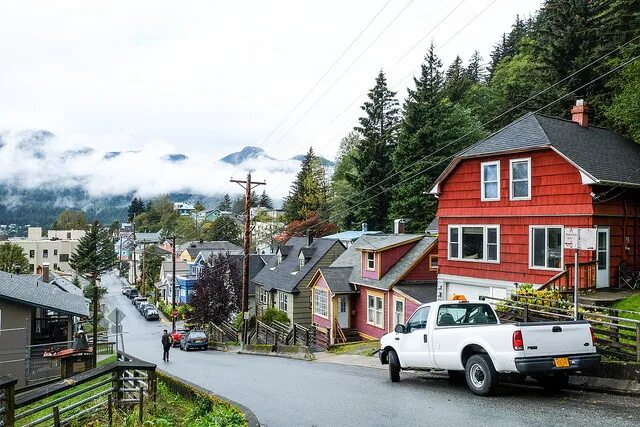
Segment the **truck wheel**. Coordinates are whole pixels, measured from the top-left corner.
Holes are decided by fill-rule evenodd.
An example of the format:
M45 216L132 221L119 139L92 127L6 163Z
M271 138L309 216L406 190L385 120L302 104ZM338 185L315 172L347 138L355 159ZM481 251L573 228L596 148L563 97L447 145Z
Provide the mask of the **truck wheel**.
M567 374L562 373L558 374L554 374L537 378L538 383L548 392L558 392L564 388L568 385L569 377Z
M476 395L485 396L491 395L496 389L498 381L498 375L489 356L486 354L475 354L468 359L465 369L466 382L471 391Z
M394 350L390 350L388 354L389 366L389 377L392 382L400 382L400 371L401 369L398 357Z

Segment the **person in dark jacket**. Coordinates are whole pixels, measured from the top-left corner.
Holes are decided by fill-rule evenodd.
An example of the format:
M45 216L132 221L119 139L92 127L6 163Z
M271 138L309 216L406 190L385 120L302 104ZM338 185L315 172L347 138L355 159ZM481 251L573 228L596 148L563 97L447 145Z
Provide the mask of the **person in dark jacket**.
M167 330L165 329L162 336L161 341L163 348L163 361L169 361L169 351L171 347L172 343L172 339Z

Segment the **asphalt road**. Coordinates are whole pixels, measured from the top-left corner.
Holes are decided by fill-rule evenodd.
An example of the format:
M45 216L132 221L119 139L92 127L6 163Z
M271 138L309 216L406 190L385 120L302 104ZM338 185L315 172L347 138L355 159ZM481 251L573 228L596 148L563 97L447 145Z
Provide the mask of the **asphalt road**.
M121 292L121 283L115 275L106 275L101 282L110 290L103 301L108 309L118 307L127 315L123 322L126 352L158 365L161 369L249 407L257 416L262 424L269 427L286 426L512 426L640 426L640 398L595 393L569 392L551 396L533 387L502 386L496 397L484 398L474 396L462 385L451 384L447 379L432 379L427 375L403 374L401 383L390 383L386 370L279 358L208 351L183 352L176 348L171 351L170 362L163 362L160 338L163 329L171 326L158 321L146 321Z

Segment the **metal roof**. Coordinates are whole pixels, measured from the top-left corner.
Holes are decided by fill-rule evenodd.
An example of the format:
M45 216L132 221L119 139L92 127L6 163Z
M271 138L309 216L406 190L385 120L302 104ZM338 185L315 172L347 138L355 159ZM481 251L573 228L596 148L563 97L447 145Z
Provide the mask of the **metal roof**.
M383 235L371 235L373 236L365 235L361 236L352 246L354 246L356 250L379 251L394 246L405 244L422 239L425 236L422 234L387 234Z
M65 292L55 285L37 280L37 276L31 275L17 275L0 271L0 298L27 305L45 308L54 311L76 316L89 316L89 307L84 296Z

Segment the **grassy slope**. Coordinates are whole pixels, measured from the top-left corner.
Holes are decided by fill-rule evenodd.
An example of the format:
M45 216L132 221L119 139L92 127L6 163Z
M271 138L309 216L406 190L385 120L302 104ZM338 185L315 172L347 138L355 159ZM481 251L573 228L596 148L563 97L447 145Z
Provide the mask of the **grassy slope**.
M372 356L380 347L379 341L365 341L367 342L362 342L350 344L346 344L334 347L329 350L331 353L338 354L348 354L355 355Z
M626 298L613 304L613 308L635 311L640 313L640 294L636 294L636 295ZM631 313L624 313L624 312L619 315L622 317L633 319L640 320L640 315L635 315Z

